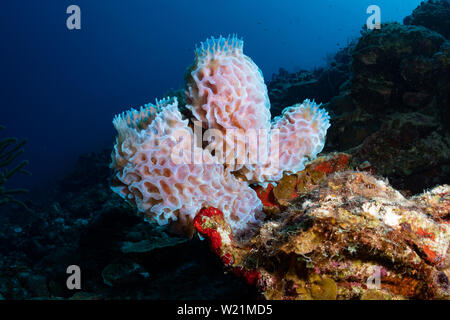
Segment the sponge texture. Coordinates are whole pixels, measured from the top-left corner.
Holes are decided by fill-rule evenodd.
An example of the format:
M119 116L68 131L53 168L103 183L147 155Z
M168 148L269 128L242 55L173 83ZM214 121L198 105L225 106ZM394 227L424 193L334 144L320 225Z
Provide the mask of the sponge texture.
M252 60L243 53L243 41L234 36L227 37L211 38L201 44L196 49L196 59L187 80L186 95L187 106L192 112L196 119L202 122L205 128L220 130L224 134L215 141L221 144L223 161L230 170L236 171L248 165L247 159L251 158L249 152L252 146L238 130L259 129L270 131L270 103L262 74L260 70ZM238 158L232 155L237 146L242 146L243 153Z
M245 129L251 128L255 129L262 128L270 129L270 104L265 83L260 70L250 58L243 54L243 41L235 37L221 38L216 39L212 38L201 44L196 50L196 59L187 82L187 99L188 105L196 118L206 122L207 128L228 129L240 128Z
M282 115L274 119L270 130L268 152L266 161L243 168L240 172L246 177L247 181L264 185L268 182L272 182L280 180L284 174L295 173L304 169L307 162L316 158L317 154L323 149L327 130L330 126L328 113L314 102L307 99L302 103L284 109Z
M202 207L214 206L224 212L234 231L238 232L248 227L248 223L256 223L255 214L262 210L262 206L254 190L239 181L232 175L224 170L223 165L216 164L214 158L207 150L193 146L193 131L188 125L188 120L183 120L176 99L159 101L155 106L150 104L138 111L133 110L116 117L114 124L119 133L112 157L112 167L116 172L112 187L114 191L133 204L148 217L162 225L178 220L191 221ZM150 118L154 119L149 123Z

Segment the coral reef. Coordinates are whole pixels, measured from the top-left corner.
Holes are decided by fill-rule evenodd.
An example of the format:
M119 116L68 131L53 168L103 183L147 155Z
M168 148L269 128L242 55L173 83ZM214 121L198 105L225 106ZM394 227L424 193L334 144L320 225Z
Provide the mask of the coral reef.
M323 148L329 123L328 114L313 102L306 100L302 103L291 106L271 123L267 90L260 70L243 52L243 41L235 37L209 39L196 49L196 59L186 77L186 108L192 112L194 122L183 118L176 98L157 101L156 105L149 104L137 111L133 109L116 117L113 122L118 134L112 157L111 167L116 171L112 186L113 190L137 207L138 211L162 225L170 224L189 231L192 227L192 219L202 207L216 206L223 212L234 232L244 234L261 221L262 205L254 190L249 187L249 183L265 183L279 179L286 172L295 172L304 168L306 161L315 158ZM203 146L205 140L213 145ZM203 136L202 127L207 130ZM200 137L195 133L200 129ZM198 128L196 122L202 125Z
M340 97L330 102L327 107L336 113L329 135L327 150L345 150L354 156L355 164L367 161L380 175L388 177L395 187L415 194L426 188L449 181L450 145L448 122L444 120L449 109L448 86L449 81L448 44L443 36L420 26L406 26L393 23L382 25L382 29L371 32L364 32L354 49L352 67L353 75L349 89L342 92ZM341 108L342 104L346 104L345 109Z
M445 41L444 36L420 26L405 26L395 23L381 25L381 29L374 32L369 31L365 32L354 49L352 69L354 74L352 81L352 98L368 112L376 111L381 112L393 105L397 104L403 107L397 109L421 109L429 102L428 98L435 88L432 83L439 82L439 72L445 72L441 68L439 61L434 60L440 56L435 54L439 52Z
M383 24L381 29L372 31L363 30L361 38L344 50L337 55L334 64L341 70L351 70L337 89L338 94L330 99L314 90L306 90L302 93L323 101L329 100L324 106L332 115L331 126L327 133L325 151L344 151L353 155L354 166L364 163L364 167L371 167L373 171L388 178L394 187L411 194L418 193L427 188L450 181L450 140L448 114L450 109L449 84L449 42L441 35L422 26L406 26L395 23ZM291 99L289 93L291 86L300 86L310 80L287 82L289 78L297 77L297 74L285 74L274 79L269 85L269 97L278 96L277 103L281 105Z
M225 214L214 208L202 208L191 223L208 241L200 241L198 237L187 239L146 220L109 188L109 179L113 173L109 168L111 149L81 156L73 171L56 185L32 191L38 201L29 204L35 213L31 214L18 206L1 206L0 220L0 299L225 299L258 299L262 296L269 299L449 299L448 247L449 197L448 123L449 101L449 50L448 33L422 21L411 25L387 24L380 30L364 31L360 39L338 53L326 68L290 74L283 69L267 84L272 116L280 115L285 107L311 97L323 103L332 116L324 150L347 152L322 155L303 170L283 177L272 184L252 186L267 218L259 230L244 243L234 235ZM139 133L156 117L158 106L149 105L118 117L132 126L138 119ZM78 264L84 272L82 290L75 293L66 289L66 266ZM187 109L184 90L170 92L167 96L177 97L183 121L192 117L192 104ZM444 11L428 10L427 14L437 17ZM379 99L380 105L374 105L371 99Z
M383 24L380 30L363 30L360 38L338 53L327 69L309 72L305 71L290 74L286 71L280 72L268 85L270 98L272 102L272 113L279 112L280 107L292 100L308 96L325 103L324 107L331 113L331 126L327 133L327 138L324 151L344 151L353 155L352 161L355 166L362 164L378 174L389 178L390 183L396 188L410 194L420 193L425 189L450 181L450 141L449 124L450 96L449 41L445 38L444 31L431 28L425 23L418 22L410 25L403 25L396 23ZM420 7L433 6L440 9L427 11L429 21L448 21L450 17L439 1L433 1L433 5L426 2ZM318 81L330 72L340 75L335 82ZM334 92L332 96L325 93L331 88Z
M253 285L268 299L426 299L450 299L449 275L450 209L450 186L446 185L435 188L421 195L407 199L383 181L366 172L354 172L348 167L349 154L333 154L313 161L305 170L296 175L283 178L275 189L259 190L263 200L271 198L271 202L265 202L265 209L271 217L264 222L258 233L244 245L233 238L228 224L219 210L212 208L201 210L195 220L197 230L209 239L211 247L229 269Z
M404 25L419 25L424 26L431 30L435 31L450 39L450 0L429 0L427 1L423 1L419 7L414 10L412 14L404 19Z
M28 164L28 160L24 160L15 165L11 166L14 162L24 151L23 147L26 142L26 140L18 142L18 138L8 137L0 140L0 206L2 206L11 203L15 203L29 211L29 209L24 202L16 198L17 195L23 194L28 192L28 190L21 188L7 189L5 185L15 174L20 173L30 175L30 173L23 168ZM0 130L4 130L4 127L0 125Z

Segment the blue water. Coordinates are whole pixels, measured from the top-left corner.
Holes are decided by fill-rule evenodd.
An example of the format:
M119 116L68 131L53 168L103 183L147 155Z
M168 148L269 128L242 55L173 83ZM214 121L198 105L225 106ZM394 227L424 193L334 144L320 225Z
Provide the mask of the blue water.
M111 122L114 114L133 106L138 106L162 96L168 89L182 87L184 70L193 60L193 46L208 37L235 33L244 38L245 44L244 50L259 66L268 80L281 67L291 71L301 68L310 69L324 64L327 56L357 37L367 19L366 8L372 4L380 5L383 21L401 21L419 4L420 0L318 0L314 1L284 0L171 1L141 0L120 1L56 0L3 0L0 12L0 31L2 42L0 53L1 99L0 124L6 125L8 135L29 139L24 157L30 160L29 170L34 174L31 178L21 178L12 183L27 186L38 186L61 176L70 169L79 154L111 146L115 135ZM81 30L67 30L66 25L66 7L76 3L81 9Z

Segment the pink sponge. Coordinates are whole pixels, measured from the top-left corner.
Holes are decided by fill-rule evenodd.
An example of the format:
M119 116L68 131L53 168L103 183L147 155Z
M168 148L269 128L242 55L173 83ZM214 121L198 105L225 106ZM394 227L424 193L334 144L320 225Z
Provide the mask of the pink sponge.
M161 224L166 224L177 220L189 225L201 207L214 207L221 210L235 232L245 231L249 225L260 221L262 205L254 190L249 187L250 183L265 183L279 180L285 172L292 173L303 169L307 161L315 157L323 148L329 121L327 113L314 103L308 100L288 108L271 123L267 90L261 72L251 59L243 54L243 42L235 37L212 39L203 43L196 50L196 59L188 74L186 86L186 101L196 121L201 121L205 136L198 138L192 128L194 124L181 116L176 99L168 99L116 116L113 122L118 134L112 157L112 167L117 171L112 188L124 198L137 206L138 210ZM219 149L211 149L201 143L211 130L220 135L210 135ZM235 150L239 146L244 148Z
M223 146L223 162L233 171L239 170L248 163L250 146L245 140L243 134L230 131L254 129L270 130L270 104L265 83L260 70L250 58L243 54L243 41L234 36L226 38L220 37L218 39L212 38L203 43L195 49L196 57L186 84L186 96L187 106L198 120L203 122L204 128L218 129L224 134L220 142ZM241 155L241 159L230 155L239 143L247 152ZM226 136L227 132L233 136Z
M315 158L319 152L323 149L327 130L330 126L328 113L318 105L307 99L301 104L297 104L285 109L280 117L275 118L272 125L272 130L279 130L279 142L280 146L279 167L286 172L295 173L304 169L306 162Z
M132 110L116 117L114 124L119 133L112 156L112 166L117 172L111 188L125 199L137 206L138 210L161 225L180 219L190 222L202 207L212 206L222 210L236 233L244 229L250 224L257 222L255 215L263 209L255 191L224 170L223 165L215 163L213 156L208 152L191 144L194 136L192 130L188 125L188 120L183 120L176 99L159 101L156 106L150 104L139 111Z
M207 128L220 129L223 135L215 140L223 145L223 161L229 170L243 175L249 182L260 183L279 180L284 172L296 172L303 169L306 161L315 157L323 148L329 121L328 114L313 102L306 100L285 110L282 116L275 119L270 125L270 104L262 73L252 60L243 53L243 41L235 37L209 39L196 49L196 59L187 80L186 99L193 114ZM260 157L255 157L256 152L260 152Z
M278 181L283 175L283 173L295 173L304 169L307 162L315 158L319 152L323 149L327 130L330 126L328 113L314 102L307 99L302 104L298 104L284 109L282 115L273 119L270 135L270 143L271 153L264 164L255 165L245 172L246 179L253 182L265 184L269 181Z
M208 128L230 129L239 128L246 129L251 128L255 129L262 128L270 129L270 104L265 83L260 70L249 57L243 54L243 41L235 37L227 38L221 37L217 39L212 38L201 44L196 50L196 60L193 66L187 84L186 96L189 107L198 120L205 121Z

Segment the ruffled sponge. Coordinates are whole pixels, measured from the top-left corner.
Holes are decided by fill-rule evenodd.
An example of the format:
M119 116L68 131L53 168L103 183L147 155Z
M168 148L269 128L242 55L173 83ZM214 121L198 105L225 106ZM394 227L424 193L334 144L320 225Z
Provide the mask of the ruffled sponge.
M209 152L193 145L194 138L193 131L188 125L188 120L183 120L176 99L159 101L155 106L150 104L138 111L132 110L114 118L114 125L119 133L112 156L112 167L117 172L112 186L113 190L137 207L139 211L160 224L166 224L175 220L191 221L199 210L203 207L213 206L223 211L235 232L245 229L249 223L257 223L255 215L262 210L262 206L254 190L239 181L219 164L215 163L213 156Z
M201 121L206 121L206 128L229 129L270 128L270 104L265 83L260 70L251 59L243 54L243 41L235 37L221 38L216 39L212 38L201 44L196 50L196 60L187 82L186 98L190 109L196 118Z
M201 207L215 207L221 210L236 234L245 231L249 225L261 221L262 205L254 190L249 187L250 183L264 184L279 180L285 172L293 173L303 169L306 162L315 157L323 148L329 123L328 114L316 104L308 100L288 108L271 123L270 106L267 91L261 72L251 59L243 54L243 41L234 37L209 39L196 48L196 59L187 77L186 92L187 107L205 130L203 138L194 136L193 123L181 116L176 98L157 101L156 105L149 104L137 110L131 110L115 117L113 122L118 134L112 157L112 167L116 172L112 187L114 191L136 206L141 213L163 225L177 220L189 225ZM210 142L210 137L218 148L212 149L202 145L202 141ZM212 131L216 133L206 137Z
M313 101L307 99L302 104L298 104L284 109L283 114L273 120L270 133L270 153L267 158L268 159L264 164L254 165L244 172L248 181L264 184L280 180L284 173L295 173L304 169L307 162L315 158L319 152L323 149L327 130L330 126L328 113Z
M314 158L323 148L327 129L329 125L329 118L325 110L309 100L286 109L281 117L276 118L271 125L270 104L267 91L261 71L243 52L243 41L234 36L211 38L196 48L196 58L187 82L186 94L187 106L198 120L202 121L206 128L220 129L223 135L216 138L216 142L223 146L222 161L230 171L238 172L252 183L263 183L279 180L285 172L296 172L302 170L307 161Z
M286 172L295 173L304 169L306 162L315 158L319 152L323 149L327 130L330 126L328 113L313 101L313 103L308 99L302 103L286 108L283 112L281 116L275 118L272 125L272 131L279 130L279 138L280 150L279 167Z
M243 41L234 36L226 38L220 37L218 39L210 38L195 49L196 59L187 80L186 95L187 106L198 120L203 122L204 128L217 129L224 133L221 141L215 141L223 145L223 153L222 160L233 172L247 165L250 157L248 153L251 147L239 130L257 129L270 130L270 104L265 83L260 70L251 59L243 54ZM247 152L238 159L232 155L232 151L238 145L242 145ZM225 136L228 131L229 137Z

